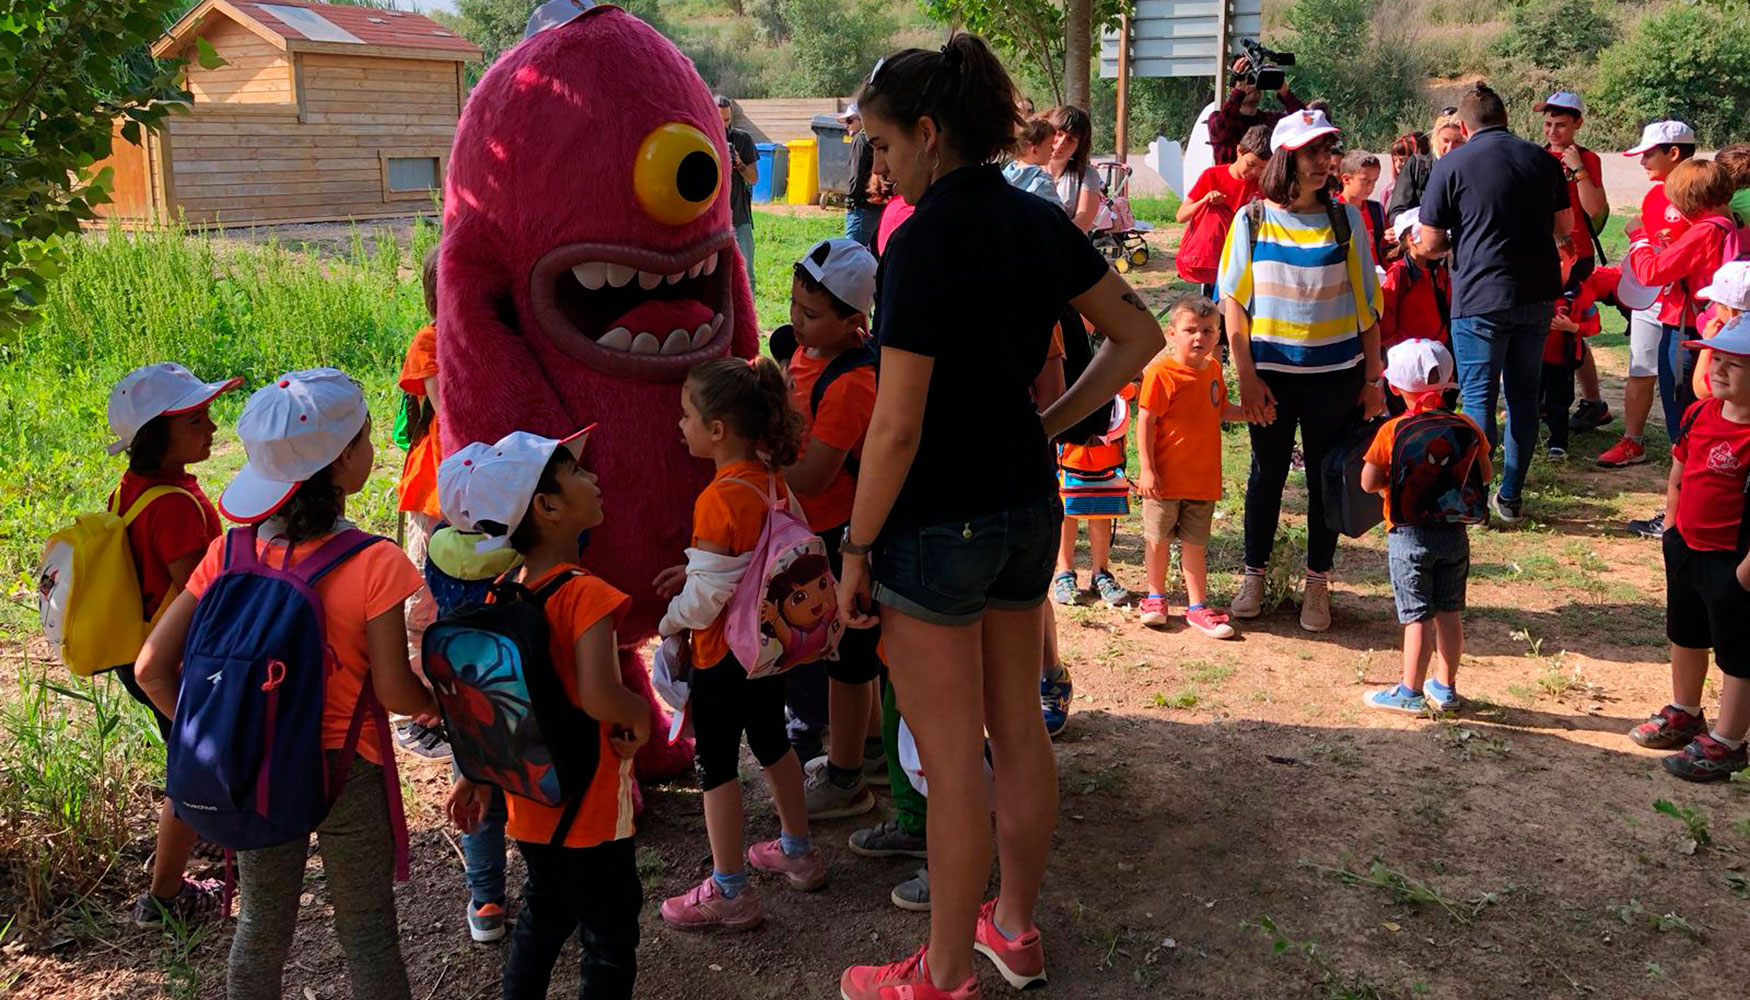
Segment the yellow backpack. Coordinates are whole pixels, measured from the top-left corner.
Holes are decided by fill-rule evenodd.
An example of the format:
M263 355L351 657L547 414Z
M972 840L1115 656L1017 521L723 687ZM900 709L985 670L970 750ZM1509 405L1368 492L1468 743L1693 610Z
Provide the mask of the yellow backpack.
M126 529L147 506L160 497L174 493L195 499L187 490L162 484L145 490L123 515L114 510L119 496L112 497L107 511L78 515L73 524L51 535L46 543L37 577L40 621L46 637L56 648L64 664L77 676L87 677L134 661L167 601L146 621L136 568Z

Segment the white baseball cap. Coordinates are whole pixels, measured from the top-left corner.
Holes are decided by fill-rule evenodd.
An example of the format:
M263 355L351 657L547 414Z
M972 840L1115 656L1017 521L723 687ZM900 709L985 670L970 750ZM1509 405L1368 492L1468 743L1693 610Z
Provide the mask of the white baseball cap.
M288 372L252 394L236 427L248 460L220 497L218 508L230 521L256 523L277 511L304 482L336 461L365 425L369 416L362 389L347 375L334 367Z
M1750 261L1738 260L1722 264L1714 273L1708 285L1696 292L1698 298L1709 300L1740 311L1750 310Z
M1582 116L1586 115L1587 111L1586 104L1578 93L1562 91L1552 94L1543 101L1534 105L1532 110L1536 112L1543 112L1553 109L1571 110Z
M1623 156L1638 156L1652 149L1676 145L1694 145L1698 141L1693 129L1685 123L1677 120L1662 120L1647 124L1643 129L1639 142L1633 147L1623 152Z
M799 263L806 273L844 303L867 317L872 311L875 297L877 263L875 257L859 243L848 238L838 237L823 240L814 245Z
M1398 214L1393 222L1392 229L1393 240L1401 241L1407 233L1413 235L1420 225L1419 208L1410 208Z
M438 471L438 490L441 509L446 519L459 530L490 535L476 545L477 551L486 552L506 548L531 503L542 474L557 448L564 446L580 461L588 435L596 425L592 424L562 439L547 438L524 431L514 431L492 444L474 441L444 459Z
M130 447L140 430L156 417L185 413L207 405L216 397L241 385L244 379L239 377L213 382L202 382L183 366L175 363L161 363L137 368L124 377L112 390L108 402L108 420L111 430L118 438L107 447L109 455L118 455Z
M1455 366L1454 359L1446 347L1438 341L1425 339L1410 339L1392 346L1387 353L1386 379L1394 387L1407 394L1412 394L1453 388L1456 384L1454 380Z
M1322 136L1329 134L1337 134L1341 131L1331 124L1327 115L1322 111L1311 109L1304 109L1285 114L1275 125L1272 132L1271 145L1273 151L1293 151Z
M853 119L860 117L859 103L855 100L851 100L843 111L834 116L841 122L848 122Z

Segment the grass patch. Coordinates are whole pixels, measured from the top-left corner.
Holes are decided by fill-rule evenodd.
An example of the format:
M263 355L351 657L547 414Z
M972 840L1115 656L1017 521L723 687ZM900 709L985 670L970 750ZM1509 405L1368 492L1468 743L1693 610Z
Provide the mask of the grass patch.
M1137 220L1148 222L1158 229L1178 224L1175 217L1182 200L1170 191L1158 196L1132 196L1130 200L1132 211Z

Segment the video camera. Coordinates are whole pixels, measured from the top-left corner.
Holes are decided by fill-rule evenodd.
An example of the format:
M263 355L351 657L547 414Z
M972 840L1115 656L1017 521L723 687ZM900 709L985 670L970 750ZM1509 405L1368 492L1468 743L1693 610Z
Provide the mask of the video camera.
M1292 53L1271 51L1256 40L1243 38L1240 43L1246 57L1247 67L1241 77L1245 83L1261 91L1278 91L1285 83L1285 75L1281 67L1295 65L1295 57Z

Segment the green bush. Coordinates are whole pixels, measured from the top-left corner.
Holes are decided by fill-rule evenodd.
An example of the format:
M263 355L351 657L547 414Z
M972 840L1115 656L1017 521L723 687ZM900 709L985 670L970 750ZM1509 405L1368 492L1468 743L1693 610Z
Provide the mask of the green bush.
M1159 135L1184 142L1195 123L1195 116L1211 99L1211 79L1204 77L1134 79L1131 83L1130 136L1131 152L1141 152ZM1091 93L1093 132L1093 146L1097 151L1114 149L1114 129L1116 113L1116 92L1114 79L1094 79Z
M781 96L834 96L854 93L876 61L886 53L897 26L895 19L878 0L781 0L785 23L789 25L793 44L792 60L796 71L787 77L789 92Z
M1535 66L1550 70L1560 70L1593 57L1617 39L1616 27L1603 3L1598 0L1526 0L1513 9L1509 17L1509 29L1503 37L1503 50L1506 55L1519 58Z
M1703 145L1724 143L1750 134L1750 103L1744 100L1750 75L1750 34L1744 27L1750 5L1734 0L1709 6L1674 4L1645 17L1627 36L1601 54L1593 120L1610 123L1610 138L1631 138L1645 121L1675 117L1692 125Z
M1278 43L1298 56L1290 81L1298 95L1307 100L1322 98L1328 100L1349 144L1365 148L1383 148L1409 124L1424 124L1428 116L1424 91L1425 70L1413 50L1403 19L1384 17L1384 0L1296 0L1282 12L1288 33Z

